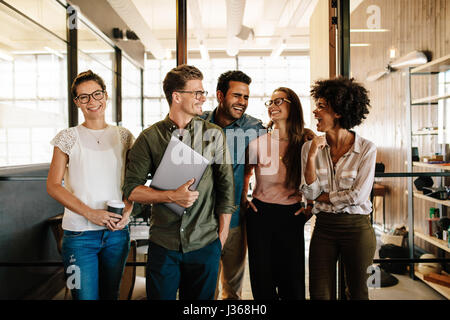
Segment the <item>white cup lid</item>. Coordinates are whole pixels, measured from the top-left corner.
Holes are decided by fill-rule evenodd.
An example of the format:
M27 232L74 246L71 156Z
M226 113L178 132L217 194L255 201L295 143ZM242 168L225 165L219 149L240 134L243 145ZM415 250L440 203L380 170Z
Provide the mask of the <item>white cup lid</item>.
M107 206L113 207L116 208L124 208L125 206L124 202L120 200L110 200L108 201L107 202Z

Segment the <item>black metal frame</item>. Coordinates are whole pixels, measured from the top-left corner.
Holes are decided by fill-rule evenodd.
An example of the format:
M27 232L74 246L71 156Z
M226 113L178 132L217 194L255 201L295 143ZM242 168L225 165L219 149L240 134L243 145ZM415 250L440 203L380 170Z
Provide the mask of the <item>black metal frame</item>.
M71 28L67 26L67 66L67 75L68 109L68 126L70 127L78 125L78 108L74 103L71 91L71 85L73 81L76 77L78 73L78 28ZM75 8L72 9L75 11L71 14L75 14L76 24L78 24L78 18L77 13ZM67 21L69 21L71 13L67 11L66 16Z
M338 26L337 28L338 32L338 39L337 43L338 53L338 67L337 74L342 76L349 77L350 75L350 0L338 0L337 14Z
M337 38L337 67L336 74L342 76L349 77L350 73L350 0L337 0L337 29L338 33ZM344 277L344 266L341 258L339 255L338 262L338 268L337 272L338 276L338 300L346 300L345 289L346 287Z
M122 53L120 49L116 47L115 50L115 66L114 75L116 88L115 95L116 103L116 107L115 120L118 125L121 125L122 121Z
M176 30L177 28L176 37L176 42L177 50L176 54L177 60L177 66L187 63L187 4L186 0L177 0L177 21Z

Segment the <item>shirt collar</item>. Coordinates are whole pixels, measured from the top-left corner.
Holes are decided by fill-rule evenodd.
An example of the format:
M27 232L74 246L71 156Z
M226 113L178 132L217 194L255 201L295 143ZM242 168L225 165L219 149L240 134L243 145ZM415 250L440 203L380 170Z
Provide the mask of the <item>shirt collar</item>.
M351 132L355 134L355 138L353 152L358 153L359 155L361 148L362 142L361 138L356 132L352 131Z
M347 153L351 152L360 153L362 141L361 138L355 131L349 130L352 134L353 132L355 136L355 140L353 146ZM327 148L331 148L330 147L327 142L326 146Z
M167 114L164 120L163 119L164 124L168 130L172 131L171 132L177 129L179 129L177 125L170 119L169 114ZM196 116L191 119L191 120L186 126L184 129L190 131L193 127L193 121L196 120L202 120L197 116Z
M226 128L234 126L242 127L245 121L246 114L244 113L241 117L224 128ZM217 106L214 110L209 113L205 120L209 121L210 122L215 123L215 116L218 107Z

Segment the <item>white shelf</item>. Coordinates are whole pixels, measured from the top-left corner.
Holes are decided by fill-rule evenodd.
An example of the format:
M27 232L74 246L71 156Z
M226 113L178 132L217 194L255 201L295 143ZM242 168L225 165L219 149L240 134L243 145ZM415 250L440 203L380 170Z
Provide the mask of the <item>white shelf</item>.
M430 236L422 233L419 231L414 230L414 235L421 239L438 247L448 252L450 252L450 249L447 244L447 241L441 240L435 237Z
M450 69L450 54L445 56L427 63L423 65L413 68L411 71L412 74L418 73L433 72L439 72L446 71Z
M450 170L450 165L434 164L427 163L423 162L413 162L413 166L417 167L432 168L430 169L441 170Z
M431 103L435 103L441 100L450 98L450 93L446 93L448 94L440 95L430 96L417 99L414 99L410 102L413 104L418 104Z
M450 299L450 288L440 285L436 283L425 280L424 279L424 275L419 272L420 271L415 271L415 276L431 287L438 292L448 299Z
M419 198L430 202L441 204L446 206L450 206L450 200L439 200L422 194L417 192L414 192L413 195L415 198Z
M417 136L422 135L438 135L438 130L420 130L418 131L411 132L413 133L411 134Z

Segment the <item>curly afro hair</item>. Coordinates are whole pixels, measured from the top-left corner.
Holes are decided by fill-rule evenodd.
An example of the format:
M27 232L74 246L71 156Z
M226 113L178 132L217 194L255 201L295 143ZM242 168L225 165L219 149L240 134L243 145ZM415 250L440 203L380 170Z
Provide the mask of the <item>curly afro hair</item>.
M370 100L368 97L368 91L360 84L354 80L354 78L349 79L341 76L336 78L324 80L319 80L314 83L310 92L312 96L316 101L321 98L325 99L334 111L342 117L337 120L343 129L350 129L361 124L369 112Z

